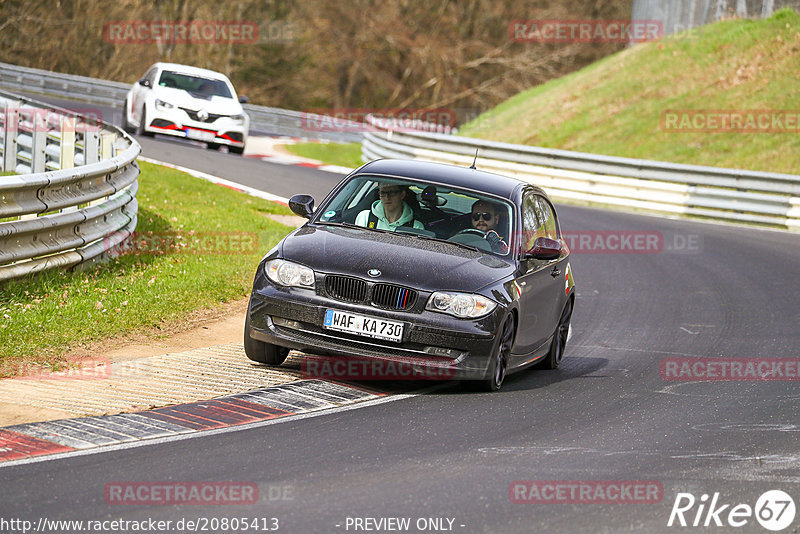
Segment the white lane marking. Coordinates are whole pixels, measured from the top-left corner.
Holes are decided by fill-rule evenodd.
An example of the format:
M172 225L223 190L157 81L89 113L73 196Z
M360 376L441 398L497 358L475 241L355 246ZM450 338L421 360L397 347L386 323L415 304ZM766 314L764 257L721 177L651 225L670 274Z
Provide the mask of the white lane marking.
M157 160L139 155L138 159L149 163L161 165L181 171L198 178L203 179L216 184L225 186L236 189L253 196L267 200L288 204L289 199L275 195L247 186L237 183L206 173L188 168Z
M688 333L694 335L696 335L700 332L694 332L682 326L681 325L680 329Z
M743 462L758 461L777 464L784 463L800 463L800 456L789 454L746 455L735 451L694 451L667 449L635 449L621 450L599 449L584 447L558 446L510 446L506 447L491 447L478 449L479 453L487 455L523 455L528 456L533 454L544 455L562 455L567 454L594 455L603 457L620 456L646 456L653 455L661 457L667 456L672 459L706 459L728 461L739 461Z
M301 414L294 415L240 425L185 434L148 439L138 441L102 446L81 450L27 458L0 463L0 468L16 466L61 459L70 457L97 454L183 440L245 430L332 414L339 413L352 410L415 397L447 386L452 384L441 384L419 390L413 393L406 394L390 395L376 399L360 402L354 404Z

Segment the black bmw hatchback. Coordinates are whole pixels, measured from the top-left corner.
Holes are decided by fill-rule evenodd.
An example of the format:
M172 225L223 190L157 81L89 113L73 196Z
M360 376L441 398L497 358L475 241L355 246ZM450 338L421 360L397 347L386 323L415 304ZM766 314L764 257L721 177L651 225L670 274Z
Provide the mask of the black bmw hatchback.
M311 196L295 195L290 201L291 210L310 220L282 240L262 259L257 269L246 320L243 344L251 361L280 366L291 348L341 361L378 362L396 371L399 364L411 370L398 374L413 379L421 376L478 381L488 390L499 390L507 373L534 365L552 370L559 365L566 345L575 296L567 245L562 241L556 210L542 189L522 181L473 169L419 161L379 160L365 164L342 180L316 210Z

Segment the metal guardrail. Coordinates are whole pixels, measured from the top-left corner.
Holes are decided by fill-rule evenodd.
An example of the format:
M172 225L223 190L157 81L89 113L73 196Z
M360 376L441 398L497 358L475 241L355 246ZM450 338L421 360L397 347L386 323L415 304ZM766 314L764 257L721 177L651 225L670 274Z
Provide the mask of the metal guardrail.
M516 177L543 187L553 198L640 209L658 213L681 214L720 220L771 225L800 231L800 176L792 175L689 165L599 155L495 142L478 139L392 128L368 117L374 129L366 133L362 147L362 160L367 161L379 158L414 159L469 166L478 150L477 166L482 170Z
M103 254L129 237L137 226L138 165L135 160L141 149L137 142L116 127L58 108L10 93L0 92L0 170L18 174L0 177L0 281L23 276L55 267L68 267L100 259Z
M0 63L0 88L29 92L58 97L67 98L96 105L112 106L121 110L128 91L132 85L83 76L71 75ZM246 104L243 107L250 117L250 131L272 135L325 139L337 142L361 142L364 128L355 123L351 127L340 129L317 128L313 125L326 117L303 112Z

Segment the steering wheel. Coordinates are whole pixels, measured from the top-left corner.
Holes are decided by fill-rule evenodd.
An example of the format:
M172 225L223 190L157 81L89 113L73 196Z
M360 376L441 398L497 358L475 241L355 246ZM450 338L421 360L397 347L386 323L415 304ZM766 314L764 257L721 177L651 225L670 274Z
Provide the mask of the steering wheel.
M486 235L483 231L473 228L469 228L460 231L456 233L453 237L457 235L473 235L478 236L485 239L485 235Z

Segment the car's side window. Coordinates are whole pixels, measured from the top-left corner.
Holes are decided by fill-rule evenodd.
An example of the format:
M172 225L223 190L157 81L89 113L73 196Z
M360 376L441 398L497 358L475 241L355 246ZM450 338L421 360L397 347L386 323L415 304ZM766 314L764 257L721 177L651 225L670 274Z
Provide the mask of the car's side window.
M554 212L550 204L543 197L536 197L536 201L538 208L537 213L540 223L540 232L542 236L555 240L558 240L558 229Z
M537 233L540 225L537 219L537 204L533 195L526 195L523 202L522 212L523 240L523 250L527 251L532 247L537 237L541 237Z

